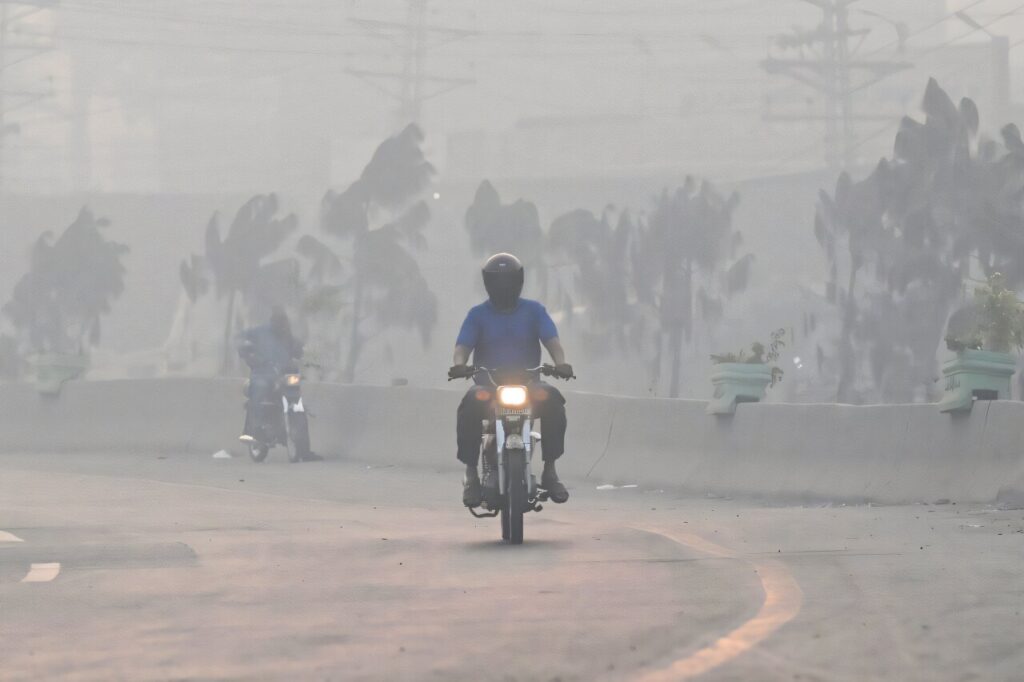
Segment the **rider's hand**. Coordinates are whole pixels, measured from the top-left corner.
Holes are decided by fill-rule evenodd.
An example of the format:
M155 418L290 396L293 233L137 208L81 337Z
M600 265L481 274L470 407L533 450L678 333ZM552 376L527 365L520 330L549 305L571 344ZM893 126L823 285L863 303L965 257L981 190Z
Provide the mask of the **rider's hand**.
M453 365L448 372L448 376L449 380L465 378L469 377L473 375L473 368L467 365Z
M574 372L572 366L568 363L562 363L555 366L555 376L566 380L575 378Z

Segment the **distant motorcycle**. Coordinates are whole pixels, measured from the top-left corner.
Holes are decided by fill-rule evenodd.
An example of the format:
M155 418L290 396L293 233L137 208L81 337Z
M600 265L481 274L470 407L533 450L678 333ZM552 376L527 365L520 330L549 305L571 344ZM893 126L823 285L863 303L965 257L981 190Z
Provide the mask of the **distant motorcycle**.
M250 456L255 463L264 462L271 448L285 445L289 462L298 462L310 458L311 453L308 418L301 396L301 376L297 368L289 368L279 372L254 375L247 390L246 415L246 435L241 439L248 444Z
M481 479L484 514L469 507L469 512L479 519L500 516L503 540L511 544L522 544L524 532L524 514L531 511L538 512L544 508L540 503L549 500L548 493L539 488L531 467L534 453L542 444L540 432L535 427L531 402L531 385L534 371L550 377L558 377L554 366L546 364L529 370L494 370L483 367L472 367L470 377L486 373L494 386L479 388L491 401L494 419L484 421L484 435L482 441L482 466Z

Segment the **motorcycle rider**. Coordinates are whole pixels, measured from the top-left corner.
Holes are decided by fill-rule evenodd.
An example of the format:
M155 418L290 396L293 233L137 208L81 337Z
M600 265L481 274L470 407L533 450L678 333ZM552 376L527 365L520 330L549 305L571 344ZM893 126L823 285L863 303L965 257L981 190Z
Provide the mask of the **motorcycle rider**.
M266 400L267 395L274 390L280 372L295 365L303 356L303 344L294 337L289 319L284 309L275 305L266 324L253 327L242 332L238 349L239 355L250 367L250 378L247 394L249 401L249 408L246 413L244 430L240 440L247 443L253 440L252 432L253 408ZM321 457L311 452L303 459L307 461L319 461Z
M572 367L566 361L555 324L541 303L520 297L524 282L524 269L518 258L508 253L499 253L490 257L483 266L482 273L488 300L472 308L463 323L457 339L449 378L465 378L472 375L472 368L468 364L471 354L475 365L496 369L528 369L540 365L542 343L555 363L557 377L568 379L574 376ZM554 386L536 380L530 387L534 415L541 420L544 466L540 487L548 491L551 501L565 503L570 495L556 473L555 462L563 453L566 428L565 398ZM479 388L472 388L464 397L457 411L457 458L466 465L462 502L468 507L478 507L482 502L481 483L477 467L480 453L484 419L492 418L489 401L479 399ZM476 383L486 385L490 379L484 374L476 374Z

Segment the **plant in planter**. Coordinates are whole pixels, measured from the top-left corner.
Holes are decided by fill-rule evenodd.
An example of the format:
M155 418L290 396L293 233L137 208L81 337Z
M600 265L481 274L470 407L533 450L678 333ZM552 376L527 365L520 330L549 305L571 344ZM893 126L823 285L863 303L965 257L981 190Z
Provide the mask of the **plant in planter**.
M776 364L785 345L785 329L779 329L771 334L771 340L767 348L760 342L752 343L749 354L744 349L736 353L727 353L710 356L715 366L712 376L712 382L714 386L714 396L707 409L707 414L734 414L738 404L744 402L758 402L764 397L766 390L782 380L783 372Z
M989 277L987 285L978 288L975 293L976 301L970 316L972 318L965 328L946 336L947 347L957 355L944 364L943 373L945 379L944 396L939 405L942 412L969 412L975 400L1008 399L1011 394L1011 378L1015 372L1016 360L1011 351L1024 349L1024 310L1014 291L1007 288L1004 277L998 272Z
M95 217L88 209L82 209L75 221L55 240L49 231L38 239L32 251L29 270L16 284L12 298L3 308L16 330L19 345L33 355L39 389L44 393L58 393L64 381L82 376L86 368L88 349L100 341L101 317L109 312L111 304L123 291L124 267L120 261L128 249L123 245L105 238L100 230L109 224L107 220Z

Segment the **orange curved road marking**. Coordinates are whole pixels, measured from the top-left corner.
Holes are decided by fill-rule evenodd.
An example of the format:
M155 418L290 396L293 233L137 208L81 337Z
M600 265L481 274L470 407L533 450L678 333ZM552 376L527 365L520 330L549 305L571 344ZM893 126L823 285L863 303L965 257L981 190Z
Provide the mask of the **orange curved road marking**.
M704 554L725 558L742 560L751 565L759 576L764 594L764 602L755 616L713 643L673 663L664 669L647 672L638 678L638 682L668 682L693 678L720 666L749 651L797 616L802 606L802 591L786 567L780 562L773 560L750 560L739 556L733 551L692 534L664 532L656 529L637 527L637 529L660 536Z

